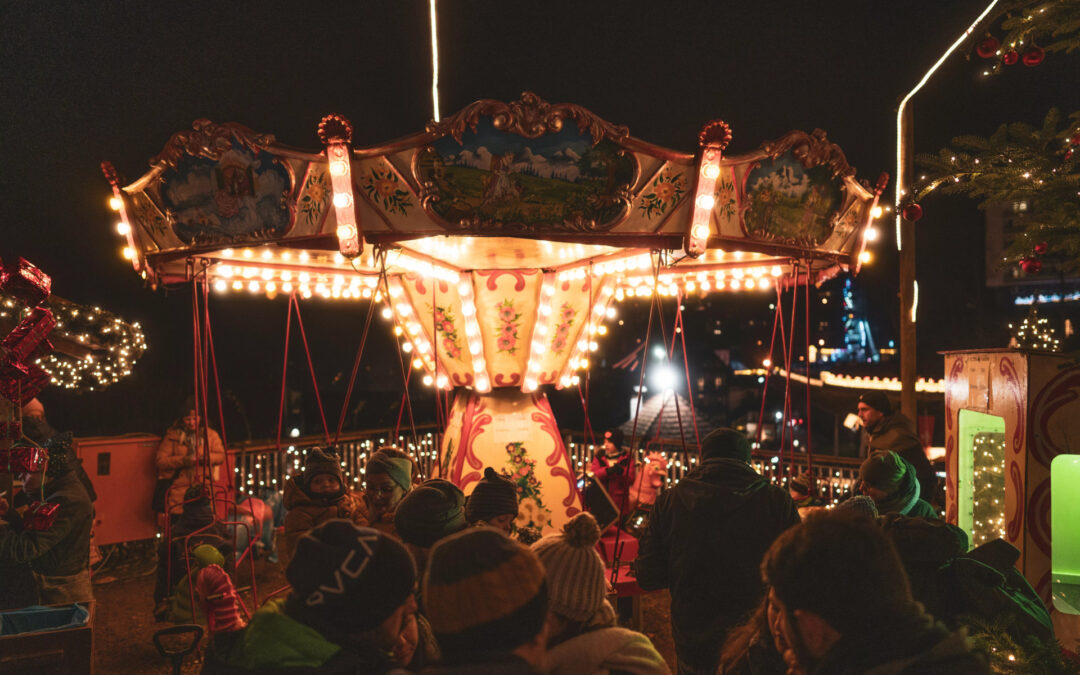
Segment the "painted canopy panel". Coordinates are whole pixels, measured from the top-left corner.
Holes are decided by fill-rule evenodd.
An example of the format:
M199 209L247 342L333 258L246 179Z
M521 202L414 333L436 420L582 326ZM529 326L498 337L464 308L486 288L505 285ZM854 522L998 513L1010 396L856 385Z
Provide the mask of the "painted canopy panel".
M625 127L616 126L573 104L549 104L527 92L516 102L479 101L419 134L376 147L353 149L350 171L359 231L369 242L388 243L432 235L525 237L634 248L680 248L689 231L702 165L699 157L654 146L631 137ZM265 243L296 247L337 249L337 227L331 178L325 153L299 151L242 126L198 120L192 130L175 134L152 162L152 170L124 190L138 256L154 270L189 253ZM818 261L815 266L851 265L863 246L862 235L879 191L856 181L839 148L818 131L792 132L748 155L723 157L713 196L708 247L769 253L776 256Z

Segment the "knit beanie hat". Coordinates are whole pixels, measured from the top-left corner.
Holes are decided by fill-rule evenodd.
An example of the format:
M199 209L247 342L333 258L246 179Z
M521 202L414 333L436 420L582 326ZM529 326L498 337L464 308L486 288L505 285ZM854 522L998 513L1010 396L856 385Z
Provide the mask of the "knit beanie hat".
M859 479L867 484L888 494L896 492L900 488L909 464L893 451L875 451L860 465Z
M586 621L602 608L607 591L604 562L595 549L600 537L599 525L591 513L584 512L576 515L564 525L562 533L546 536L531 546L544 566L549 594L549 603L551 610L572 621Z
M891 414L891 405L886 393L879 391L867 391L860 395L859 402L863 403L873 408L886 415Z
M46 478L58 478L73 470L77 461L73 446L73 433L69 431L54 436L46 441L43 446L48 454L48 463L45 473Z
M856 495L836 505L834 511L838 513L847 512L866 516L870 518L877 518L878 511L873 499L865 495Z
M314 528L299 539L294 555L286 571L286 577L293 590L286 604L286 613L323 633L360 633L376 628L404 603L415 587L416 571L413 560L404 545L395 539L374 529L360 527L345 519L331 519Z
M543 567L535 553L494 528L479 527L467 529L439 541L431 551L422 587L427 617L445 657L453 661L471 653L509 651L528 642L543 630L548 607Z
M436 478L428 480L407 494L398 505L394 515L394 523L397 535L405 542L424 548L429 548L444 537L464 529L466 525L464 506L465 500L463 492L456 486L445 480Z
M809 476L805 475L798 475L790 479L789 484L790 489L804 496L809 495L811 490L811 480Z
M703 459L723 458L741 460L749 463L751 458L751 446L745 435L734 429L728 428L718 428L709 433L701 442L701 454Z
M310 485L312 479L317 476L326 474L334 476L340 484L344 485L343 474L338 456L332 448L313 447L307 450L304 464L303 477L303 484L305 488Z
M414 464L411 458L400 451L393 448L383 448L374 453L368 460L365 467L365 476L369 477L378 474L386 474L407 492L411 489Z
M618 428L614 428L609 430L605 431L604 436L605 441L610 440L615 447L621 450L624 444L625 435L622 429Z
M518 502L517 487L509 478L499 475L491 466L484 469L484 476L476 485L465 506L465 515L467 522L471 524L481 520L486 521L501 515L512 515L516 517L518 513Z

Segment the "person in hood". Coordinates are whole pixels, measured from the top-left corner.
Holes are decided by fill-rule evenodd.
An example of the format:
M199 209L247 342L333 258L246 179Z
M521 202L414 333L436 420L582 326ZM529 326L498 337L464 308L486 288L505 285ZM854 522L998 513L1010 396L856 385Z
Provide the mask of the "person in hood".
M9 522L6 527L0 521L0 562L13 565L29 564L34 573L40 604L62 604L93 600L89 569L90 534L94 517L94 508L84 486L74 471L75 459L72 434L68 432L53 437L46 443L43 451L35 446L29 449L40 454L19 476L23 491L31 501L42 501L57 506L55 520L48 526L38 530L21 521L9 507L8 502L0 496L0 517Z
M859 472L859 491L873 500L879 514L897 513L906 516L936 519L938 515L931 505L920 497L920 487L914 467L894 451L875 451L861 464Z
M287 511L284 521L283 538L279 552L282 562L286 567L292 558L299 539L319 524L334 519L356 520L360 498L346 487L339 457L333 448L312 447L307 451L303 471L285 481L283 502Z
M779 534L799 521L799 515L787 491L756 473L750 465L751 448L747 438L735 430L721 427L702 439L702 464L659 496L640 543L635 565L638 584L645 590L670 589L672 626L680 674L716 673L720 648L728 630L742 622L759 603L764 593L759 571L761 557Z
M544 537L531 546L545 569L549 595L548 650L546 656L546 672L550 675L590 675L614 672L636 675L667 675L670 670L649 639L643 634L618 626L615 610L606 599L608 585L605 564L595 548L601 535L595 518L588 512L575 515L563 527L562 532Z
M300 538L285 575L292 588L288 597L271 599L255 612L241 634L231 636L225 649L212 653L203 673L262 673L381 674L396 671L411 660L416 641L406 634L410 616L417 610L413 592L417 579L416 569L407 550L399 541L376 530L357 526L348 520L334 519L323 523Z
M855 513L822 513L811 514L805 522L781 534L766 553L761 565L762 578L770 586L768 616L773 638L790 672L822 674L840 673L969 675L989 672L985 660L973 651L963 632L951 633L932 618L912 596L909 583L897 551L876 523Z
M869 391L861 394L857 407L857 414L865 430L866 450L865 455L869 455L876 451L894 451L913 466L920 486L921 497L928 502L932 502L935 497L938 480L912 422L899 411L893 412L890 401L883 391Z
M58 435L58 431L52 427L46 419L44 406L39 399L34 398L22 407L23 434L39 445L43 445L51 438ZM92 502L96 502L97 496L92 481L83 466L82 458L75 458L73 469L86 490Z

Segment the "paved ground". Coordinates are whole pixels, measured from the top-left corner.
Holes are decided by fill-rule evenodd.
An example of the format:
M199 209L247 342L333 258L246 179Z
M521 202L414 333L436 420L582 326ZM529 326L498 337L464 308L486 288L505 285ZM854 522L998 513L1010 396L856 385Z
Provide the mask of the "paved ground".
M139 675L171 672L167 661L159 656L152 643L153 633L169 624L155 623L152 616L154 575L153 557L149 550L115 551L116 558L96 576L95 597L97 604L95 626L95 672L99 674L126 674ZM674 667L674 650L670 635L668 594L664 592L642 596L643 631L649 636L668 662ZM259 597L264 598L285 583L279 565L256 560L255 579ZM202 663L197 654L187 657L183 671L186 675L198 673ZM250 572L241 579L241 586L250 586ZM245 595L245 600L250 602L250 592Z

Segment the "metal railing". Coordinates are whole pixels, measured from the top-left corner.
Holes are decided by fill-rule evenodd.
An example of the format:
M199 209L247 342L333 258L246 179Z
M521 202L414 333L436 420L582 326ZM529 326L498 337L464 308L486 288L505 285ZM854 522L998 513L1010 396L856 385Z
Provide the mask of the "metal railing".
M277 450L276 442L249 443L230 449L237 487L250 494L263 489L280 490L287 477L300 470L308 448L325 445L324 436L313 435L283 440L281 454ZM367 458L380 447L393 445L409 453L418 463L425 478L434 475L442 435L436 425L417 426L418 437L415 442L410 434L399 432L395 439L393 428L377 429L343 434L337 445L341 454L343 472L353 489L360 489ZM824 455L814 455L811 472L820 497L828 503L835 503L854 493L861 459ZM667 463L665 485L674 485L698 464L697 447L689 444L684 458L681 443L676 440L657 439L636 450L635 459L644 466L654 452ZM755 450L752 455L752 468L776 484L785 486L792 470L790 455L782 460L773 452ZM596 447L588 442L583 433L570 431L564 434L563 440L575 473L586 473ZM807 461L805 454L795 455L795 474L805 474Z

